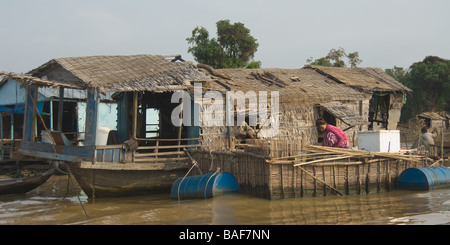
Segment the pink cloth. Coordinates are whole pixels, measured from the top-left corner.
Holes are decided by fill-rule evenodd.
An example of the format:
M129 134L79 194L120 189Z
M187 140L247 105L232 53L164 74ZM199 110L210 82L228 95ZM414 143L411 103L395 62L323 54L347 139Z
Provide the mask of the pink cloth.
M342 148L350 148L350 146L348 138L344 131L335 126L328 124L326 129L324 133L323 132L323 137L324 139L322 145L324 146Z

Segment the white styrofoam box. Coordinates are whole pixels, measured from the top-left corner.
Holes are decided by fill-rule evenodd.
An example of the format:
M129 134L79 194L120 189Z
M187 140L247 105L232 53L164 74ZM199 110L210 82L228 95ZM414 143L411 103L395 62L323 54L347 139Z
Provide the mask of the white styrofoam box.
M97 130L96 139L96 145L106 145L107 143L108 135L111 129L107 127L102 126L98 126Z
M361 150L371 151L378 152L400 152L400 130L375 130L373 131L362 131L358 132L358 148Z

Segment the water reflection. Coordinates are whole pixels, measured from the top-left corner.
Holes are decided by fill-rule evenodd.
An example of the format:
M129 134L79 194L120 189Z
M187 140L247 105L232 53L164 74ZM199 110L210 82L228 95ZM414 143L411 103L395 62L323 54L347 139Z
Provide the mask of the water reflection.
M70 190L69 194L65 199L67 182L67 176L53 176L46 184L26 195L6 196L0 196L0 224L101 224L105 225L120 224L144 224L155 225L173 224L178 225L201 224L264 225L299 225L394 224L450 224L450 189L444 189L427 192L395 191L385 193L356 196L336 196L279 200L273 201L237 194L225 195L205 200L170 200L168 195L154 195L134 197L108 198L99 198L94 201L87 199L80 189ZM88 214L89 218L85 217L76 195L81 195L81 199Z

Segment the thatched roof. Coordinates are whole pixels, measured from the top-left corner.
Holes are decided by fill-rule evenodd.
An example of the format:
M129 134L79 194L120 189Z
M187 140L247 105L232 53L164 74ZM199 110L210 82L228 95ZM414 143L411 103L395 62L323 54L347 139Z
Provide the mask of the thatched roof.
M329 113L333 115L337 118L341 120L345 123L350 126L364 125L368 125L370 124L367 120L367 118L363 118L358 112L351 109L340 102L338 101L332 101L334 102L321 103L320 105L326 109Z
M379 68L355 68L333 67L329 67L308 65L304 68L314 70L321 74L325 75L338 82L340 82L352 87L360 89L364 91L377 92L375 91L384 92L412 92L412 90L397 81L389 75Z
M13 73L4 72L0 72L0 77L2 78L0 83L0 87L1 86L9 80L14 80L28 85L32 85L50 87L65 87L67 88L78 89L83 87L77 85L71 84L62 83L55 81L50 81L46 79L41 79L36 77L19 74Z
M207 78L204 74L195 69L191 63L187 62L172 62L166 58L171 57L179 58L179 56L173 56L151 55L146 54L142 55L114 56L89 56L79 57L57 58L53 59L27 73L32 76L41 78L46 77L51 80L56 80L67 84L71 84L82 87L97 87L101 92L114 91L152 91L156 92L165 91L172 91L186 88L185 83L186 80L199 80ZM53 71L61 71L59 75L52 74ZM61 73L67 74L61 77Z
M206 73L210 75L212 79L218 82L210 82L209 86L214 90L225 91L227 85L231 91L241 91L245 92L250 91L279 91L280 102L286 102L291 104L295 107L301 107L314 105L318 105L319 103L339 100L342 101L351 101L369 99L370 97L369 93L360 92L345 85L334 81L310 69L294 69L263 68L259 69L218 69L214 70L215 76L209 71L201 69Z
M424 112L420 114L419 117L433 120L445 120L445 118L437 113L435 112Z

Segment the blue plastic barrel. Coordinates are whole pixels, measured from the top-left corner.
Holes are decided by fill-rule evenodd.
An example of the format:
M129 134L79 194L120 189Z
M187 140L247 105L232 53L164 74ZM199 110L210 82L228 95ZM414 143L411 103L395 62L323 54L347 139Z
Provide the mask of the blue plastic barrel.
M239 192L239 186L235 178L232 174L224 172L226 173L210 173L202 175L197 175L184 178L180 178L176 180L172 186L171 193L171 198L178 199L210 198L219 195L223 193L235 192Z
M446 167L440 166L438 167L429 167L413 168L407 169L400 174L397 184L399 189L416 190L432 190L437 188L450 187L450 169Z

